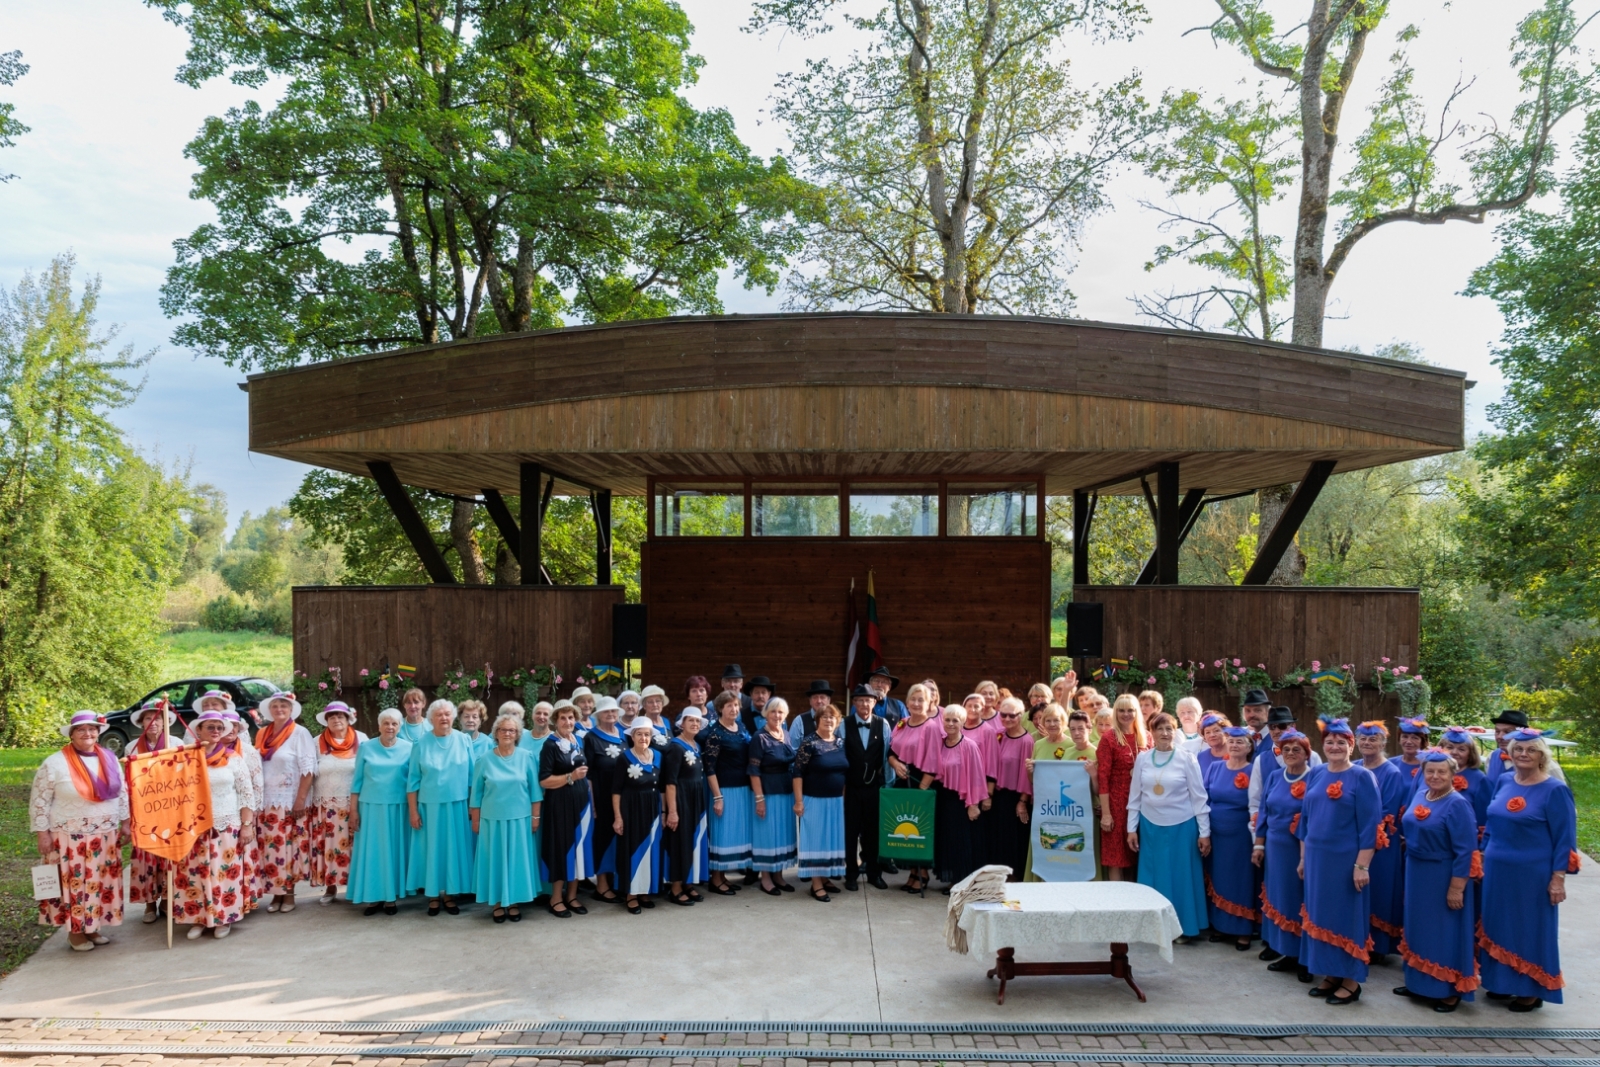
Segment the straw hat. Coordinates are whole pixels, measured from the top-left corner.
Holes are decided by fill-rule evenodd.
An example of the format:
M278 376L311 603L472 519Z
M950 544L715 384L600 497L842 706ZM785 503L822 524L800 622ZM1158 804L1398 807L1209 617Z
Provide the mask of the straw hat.
M640 693L641 700L653 697L658 697L666 699L667 695L661 687L656 685L648 685Z

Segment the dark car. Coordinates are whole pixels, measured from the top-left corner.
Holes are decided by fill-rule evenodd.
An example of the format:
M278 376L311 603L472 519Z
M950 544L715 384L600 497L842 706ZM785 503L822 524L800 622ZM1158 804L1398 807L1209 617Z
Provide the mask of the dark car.
M261 708L264 701L282 690L263 678L243 676L211 676L168 683L142 697L127 708L106 715L107 727L101 735L100 743L119 756L140 732L130 721L131 714L150 700L164 698L169 701L185 726L197 715L192 706L205 691L216 689L226 692L232 697L236 709L249 727L252 739L268 718ZM175 723L173 731L180 733Z

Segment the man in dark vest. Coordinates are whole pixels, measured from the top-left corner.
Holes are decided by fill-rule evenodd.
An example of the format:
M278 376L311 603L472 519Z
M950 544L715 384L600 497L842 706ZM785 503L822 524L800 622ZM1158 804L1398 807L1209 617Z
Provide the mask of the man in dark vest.
M823 679L813 680L806 694L809 704L808 709L799 715L790 717L788 729L791 744L798 746L805 737L816 732L815 723L817 712L831 704L833 693L830 683Z
M880 889L888 889L879 866L879 793L887 785L890 729L885 719L873 712L878 694L868 686L858 684L852 692L852 710L840 727L848 763L844 799L846 874L845 889L856 890L859 876L864 868L868 883Z

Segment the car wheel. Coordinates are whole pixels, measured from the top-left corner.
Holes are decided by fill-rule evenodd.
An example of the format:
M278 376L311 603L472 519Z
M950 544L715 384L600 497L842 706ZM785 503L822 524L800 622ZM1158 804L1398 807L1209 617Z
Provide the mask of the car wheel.
M121 730L115 727L110 727L103 731L99 739L99 744L106 748L119 758L123 755L129 740Z

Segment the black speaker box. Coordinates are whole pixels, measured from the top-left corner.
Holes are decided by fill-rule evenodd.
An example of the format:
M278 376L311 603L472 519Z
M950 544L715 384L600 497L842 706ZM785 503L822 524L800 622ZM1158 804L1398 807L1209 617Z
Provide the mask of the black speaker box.
M613 604L613 657L620 662L632 658L642 658L647 655L647 607L642 604Z
M1067 654L1072 657L1099 657L1103 655L1103 604L1096 602L1072 602L1067 605Z

